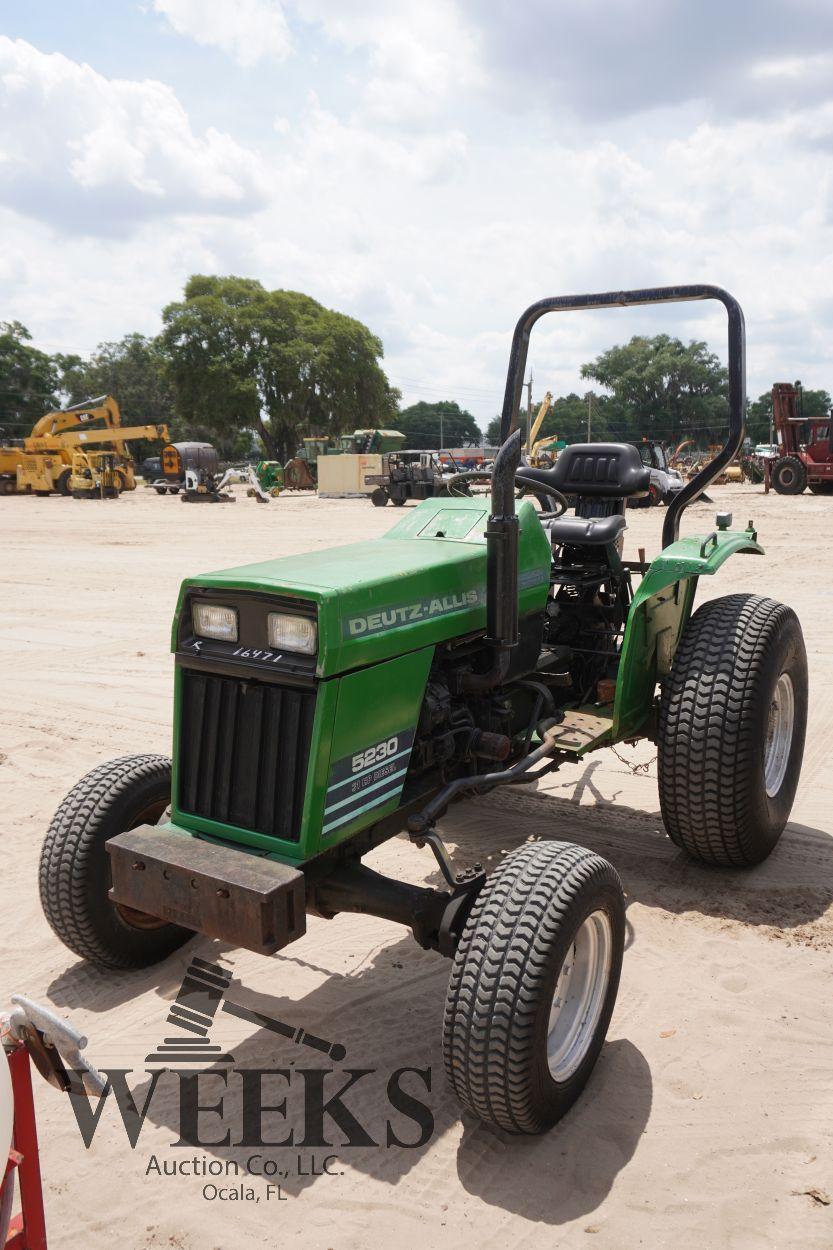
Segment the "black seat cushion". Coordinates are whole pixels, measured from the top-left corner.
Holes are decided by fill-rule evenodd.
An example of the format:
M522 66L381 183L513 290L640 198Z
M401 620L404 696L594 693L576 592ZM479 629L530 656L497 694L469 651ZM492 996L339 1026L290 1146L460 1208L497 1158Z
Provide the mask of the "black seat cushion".
M560 452L552 469L538 469L522 466L520 471L523 475L563 494L589 498L624 498L647 492L650 482L650 470L643 464L638 450L633 445L617 443L590 443L570 445Z
M613 543L626 527L626 521L623 515L617 513L606 517L588 518L573 515L561 517L550 523L549 530L551 542L555 545L596 545Z

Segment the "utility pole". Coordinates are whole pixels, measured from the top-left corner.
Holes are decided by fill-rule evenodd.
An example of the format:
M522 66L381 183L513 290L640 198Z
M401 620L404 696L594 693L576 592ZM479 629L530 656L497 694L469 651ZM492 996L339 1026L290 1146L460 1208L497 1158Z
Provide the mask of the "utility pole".
M527 389L527 403L526 442L527 454L530 450L531 425L532 419L532 388L533 376L530 370L530 375L525 385Z
M443 447L444 434L443 411L441 407L439 412L440 422L440 440L439 447L441 451Z
M593 394L591 390L587 396L588 405L587 416L587 434L586 441L591 443L592 413Z

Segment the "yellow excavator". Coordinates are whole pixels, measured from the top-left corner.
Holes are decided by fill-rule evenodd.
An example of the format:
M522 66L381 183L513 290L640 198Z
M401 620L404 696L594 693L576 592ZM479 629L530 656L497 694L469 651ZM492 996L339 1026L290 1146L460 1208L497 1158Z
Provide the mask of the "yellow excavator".
M527 462L534 467L551 467L556 457L557 453L555 446L557 435L549 435L539 439L537 437L544 420L552 408L553 396L551 392L547 391L530 430L527 451Z
M119 405L113 396L105 395L73 405L64 410L48 412L36 422L29 437L0 445L0 494L31 493L41 495L70 494L74 455L79 466L78 453L88 445L105 445L115 459L111 462L117 491L136 489L133 462L126 445L129 440L141 438L169 442L168 427L163 424L122 426Z

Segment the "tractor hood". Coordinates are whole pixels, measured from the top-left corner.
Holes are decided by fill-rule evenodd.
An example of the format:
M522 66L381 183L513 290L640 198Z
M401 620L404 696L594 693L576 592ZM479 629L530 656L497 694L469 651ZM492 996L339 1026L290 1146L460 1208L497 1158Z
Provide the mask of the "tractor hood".
M486 568L485 528L490 505L482 497L429 499L410 511L385 535L377 539L252 564L188 579L181 589L172 643L176 650L179 618L190 590L229 592L242 591L315 603L318 621L317 676L323 678L486 628ZM543 609L549 585L551 547L532 504L523 500L518 509L520 524L520 615Z

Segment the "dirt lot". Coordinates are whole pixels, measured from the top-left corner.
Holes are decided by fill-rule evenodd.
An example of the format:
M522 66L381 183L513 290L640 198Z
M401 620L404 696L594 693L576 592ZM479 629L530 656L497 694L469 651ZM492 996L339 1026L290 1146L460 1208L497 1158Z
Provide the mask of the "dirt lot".
M833 783L829 745L833 731L833 560L827 538L833 504L824 498L785 499L751 487L714 490L717 505L757 523L768 558L736 557L701 595L747 588L793 604L803 622L810 662L812 711L803 776L791 823L768 864L737 876L696 867L681 856L661 831L652 748L609 750L562 771L533 793L508 792L460 807L443 827L458 862L492 861L531 835L576 840L607 855L620 870L628 896L629 942L619 1001L603 1056L581 1102L558 1128L542 1139L515 1140L459 1116L443 1077L439 1030L448 965L439 956L423 952L394 925L360 916L311 921L307 937L270 961L201 940L147 972L107 977L81 964L53 937L40 912L35 875L41 839L54 807L76 780L100 760L126 753L169 751L172 673L168 634L179 581L187 574L374 536L396 519L364 502L285 496L263 508L241 495L235 505L190 507L140 491L117 502L0 498L4 608L0 621L5 709L0 765L5 826L0 1006L14 990L49 1001L89 1033L89 1053L101 1066L134 1070L129 1080L140 1108L151 1089L143 1058L163 1039L167 1009L193 953L230 964L237 1001L346 1046L345 1068L373 1069L350 1101L379 1145L336 1149L335 1175L306 1175L331 1152L304 1145L255 1151L239 1145L177 1149L177 1085L161 1078L135 1150L109 1103L90 1148L85 1150L68 1102L40 1081L36 1089L51 1247L230 1248L252 1243L330 1247L634 1247L829 1248L833 1245L833 1196L831 1031L833 1027ZM402 1066L432 1069L433 1136L417 1150L386 1145L386 1079ZM311 1056L270 1032L225 1014L211 1032L242 1068L302 1066ZM257 1153L279 1160L286 1172L278 1199L255 1177L250 1200L203 1196L205 1184L238 1185L234 1179L185 1175L191 1161L244 1160ZM435 881L431 856L398 838L377 852L378 866L414 881ZM658 547L661 516L633 510L625 554ZM712 529L714 506L689 511L685 528ZM302 1144L304 1127L293 1083L288 1118ZM203 1113L203 1138L222 1138L217 1115ZM403 1138L416 1131L401 1115L394 1122ZM220 1099L219 1082L203 1096L208 1105Z

